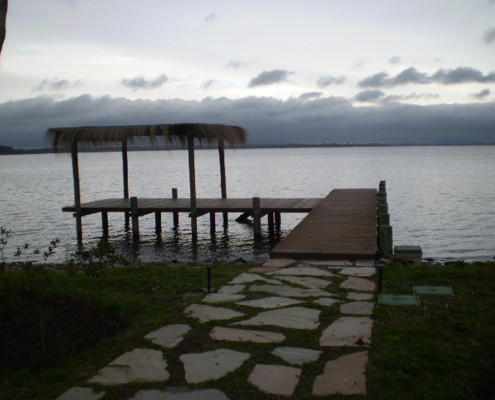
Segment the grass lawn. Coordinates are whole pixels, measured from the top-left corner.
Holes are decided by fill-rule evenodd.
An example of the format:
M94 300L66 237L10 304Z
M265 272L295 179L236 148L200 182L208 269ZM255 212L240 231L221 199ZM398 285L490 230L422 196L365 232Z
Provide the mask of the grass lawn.
M215 342L207 336L216 322L201 324L185 317L182 312L188 304L198 302L207 283L205 267L144 265L113 269L96 278L84 274L58 271L0 272L0 399L54 399L72 386L84 386L87 380L110 361L126 351L139 347L159 348L143 339L144 334L170 323L188 323L193 329L176 349L162 349L172 379L162 384L137 384L100 388L106 391L105 400L130 398L140 389L186 386L180 355L219 348L250 352L251 356L238 370L217 381L187 386L194 387L215 387L225 392L230 399L276 399L280 397L264 395L245 381L256 363L283 364L282 360L270 354L274 344L255 345L248 343ZM459 264L448 266L403 267L396 265L388 266L384 276L383 293L411 294L413 285L452 286L454 298L421 298L421 306L377 306L373 316L375 321L368 370L368 399L491 399L495 391L492 381L495 374L495 263L477 264ZM356 351L356 348L326 348L318 361L305 365L293 399L309 399L314 378L322 372L326 361ZM321 327L308 337L297 331L270 327L266 330L283 332L288 338L280 345L317 348L320 332L339 316L338 305L323 310L320 316ZM218 288L254 265L250 264L218 264L212 268L212 286ZM344 300L346 292L338 288L342 278L336 278L328 290ZM237 310L252 316L260 310L228 305ZM362 396L336 396L331 398L362 399ZM263 297L261 293L250 293L249 298ZM318 307L309 301L304 307Z

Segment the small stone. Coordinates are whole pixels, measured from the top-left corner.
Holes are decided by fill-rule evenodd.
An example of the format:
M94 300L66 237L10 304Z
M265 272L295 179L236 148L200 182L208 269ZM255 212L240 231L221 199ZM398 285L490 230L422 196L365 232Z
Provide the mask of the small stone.
M284 268L296 263L296 260L292 259L270 259L268 260L262 264L262 267L274 268Z
M213 379L218 379L233 371L239 367L250 357L250 353L243 353L226 349L220 349L201 353L184 354L178 358L184 363L185 378L188 383L198 383Z
M336 276L330 272L326 270L314 267L302 266L298 266L296 267L290 267L278 270L276 273L271 273L274 274L286 276L286 275L299 276L303 276L326 277L331 277Z
M341 302L340 300L331 298L323 298L315 300L315 303L319 304L323 306L328 307L340 302Z
M257 364L248 378L248 382L259 389L261 391L269 394L280 395L288 397L292 396L296 386L298 384L302 369L286 366Z
M341 283L340 287L342 288L361 291L374 291L375 289L375 283L369 279L350 276L352 277L348 277L345 281Z
M242 273L231 281L228 283L232 285L237 284L243 284L252 282L260 280L264 282L266 278L262 277L261 275L249 273Z
M335 321L327 328L323 331L319 342L320 346L354 346L369 345L371 342L371 337L373 321L370 317L341 317Z
M228 285L224 286L218 290L218 293L232 294L236 294L244 290L245 289L245 285L239 285L241 284L237 285Z
M244 314L230 309L219 307L215 307L207 305L192 304L184 310L184 314L188 315L194 318L196 318L201 322L207 322L213 320L226 320L235 318L243 316Z
M376 271L374 267L343 267L337 272L340 274L344 275L348 275L360 277L370 277L374 275Z
M268 309L271 308L278 308L302 303L302 301L284 297L277 297L269 297L252 300L243 301L236 303L238 305Z
M250 330L239 329L222 327L215 327L210 333L210 337L215 340L224 340L236 342L243 342L266 343L280 343L286 339L285 335L280 333L264 331Z
M323 374L316 377L313 386L312 394L315 396L325 396L338 394L349 395L366 395L366 365L368 362L368 351L354 353L340 357L326 363Z
M329 293L322 290L314 289L306 289L293 287L289 286L263 285L252 285L249 289L249 291L254 292L264 292L274 294L278 296L287 297L294 297L298 298L309 297L323 297L330 296Z
M87 382L105 385L115 385L124 384L132 382L163 382L168 380L170 376L166 369L167 364L161 351L149 349L138 348L125 353L114 360L97 373L99 374L92 378Z
M237 294L219 293L212 293L205 296L205 297L202 301L206 303L223 303L236 301L244 299L245 297L246 296Z
M309 329L307 330L317 329L319 325L319 315L321 311L313 309L295 306L297 307L291 307L263 312L248 320L238 322L233 325L275 326L286 328L301 329Z
M354 301L356 302L345 303L340 306L340 311L342 314L361 315L371 315L373 310L374 302Z
M216 389L198 389L176 388L172 387L162 391L153 389L151 390L142 390L136 393L134 397L128 400L229 400L227 396L222 392Z
M268 284L277 285L281 285L284 283L279 280L275 279L266 279L266 283Z
M276 347L271 353L281 358L290 364L295 365L302 365L306 363L316 361L320 357L321 351L303 348L293 347Z
M276 276L276 278L284 280L288 282L312 289L322 289L330 285L331 283L330 281L318 278L313 277L293 276ZM267 279L267 283L269 283L268 281Z
M57 398L56 400L97 400L101 398L105 395L105 392L99 392L95 393L92 388L80 387L73 387Z
M150 340L155 344L165 347L169 348L173 348L183 340L183 336L191 329L188 325L180 324L174 325L168 325L155 331L148 333L144 338Z
M347 297L350 300L361 301L373 300L373 294L369 293L365 293L349 292L347 296Z

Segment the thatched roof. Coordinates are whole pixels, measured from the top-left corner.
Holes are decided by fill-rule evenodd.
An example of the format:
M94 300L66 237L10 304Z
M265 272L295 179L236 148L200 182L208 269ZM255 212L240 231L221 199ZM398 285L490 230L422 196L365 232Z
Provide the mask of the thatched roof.
M166 145L177 143L182 144L187 143L188 137L190 135L202 143L212 143L220 139L223 139L233 146L246 143L247 132L242 127L216 124L182 123L180 124L138 125L134 126L103 126L99 127L91 126L85 127L51 128L47 131L46 137L51 143L54 149L69 148L75 142L85 147L102 147L123 142L132 142L136 139L143 138L147 138L152 145L157 145L161 142Z

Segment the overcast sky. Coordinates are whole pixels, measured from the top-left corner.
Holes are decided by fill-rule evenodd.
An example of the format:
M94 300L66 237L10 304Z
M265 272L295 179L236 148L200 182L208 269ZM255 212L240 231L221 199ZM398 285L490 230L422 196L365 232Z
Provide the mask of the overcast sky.
M26 148L43 146L45 130L50 127L88 125L205 122L241 125L248 130L250 144L329 143L335 142L454 143L495 142L495 0L221 0L10 0L7 18L7 34L0 60L0 144Z

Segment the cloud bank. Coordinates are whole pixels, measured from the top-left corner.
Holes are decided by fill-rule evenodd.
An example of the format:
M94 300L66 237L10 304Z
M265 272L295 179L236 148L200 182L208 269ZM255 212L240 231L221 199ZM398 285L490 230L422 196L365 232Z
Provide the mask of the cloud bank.
M337 97L319 97L314 93L315 97L295 98L280 100L270 97L248 97L234 100L225 98L206 98L201 101L171 100L130 100L121 98L81 96L59 101L45 97L39 97L0 104L0 144L20 148L33 148L46 146L44 136L47 129L51 127L98 125L125 125L192 122L219 123L243 126L249 132L248 143L254 145L342 143L350 142L363 143L379 142L383 143L450 144L495 143L495 101L471 104L447 104L424 106L385 102L382 106L354 107L348 99ZM381 97L379 92L374 97Z

